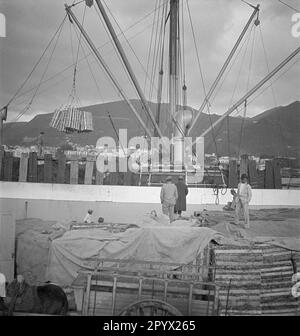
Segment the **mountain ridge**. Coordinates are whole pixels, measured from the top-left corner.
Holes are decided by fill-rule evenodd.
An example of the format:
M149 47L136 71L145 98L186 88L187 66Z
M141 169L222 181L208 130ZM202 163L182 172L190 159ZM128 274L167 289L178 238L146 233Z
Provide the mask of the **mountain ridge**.
M209 133L205 137L205 153L213 152L220 156L236 156L240 154L280 156L289 156L300 157L300 101L296 101L288 105L276 107L265 111L251 118L231 117L226 118ZM36 115L30 122L10 123L4 123L4 144L11 145L30 145L30 139L35 139L42 130L45 134L45 144L51 146L60 146L68 139L79 145L96 144L99 137L110 136L118 140L107 113L109 113L117 130L123 128L128 129L128 139L145 133L136 120L128 106L124 101L115 101L83 107L83 110L89 111L93 114L94 132L86 134L69 134L61 133L49 126L53 113L42 114ZM221 116L219 115L202 113L191 136L199 135ZM151 127L151 122L145 116L140 101L132 100L133 104L147 125ZM161 104L162 118L167 114L168 104ZM156 103L149 102L150 108L155 111ZM196 110L188 107L195 112Z

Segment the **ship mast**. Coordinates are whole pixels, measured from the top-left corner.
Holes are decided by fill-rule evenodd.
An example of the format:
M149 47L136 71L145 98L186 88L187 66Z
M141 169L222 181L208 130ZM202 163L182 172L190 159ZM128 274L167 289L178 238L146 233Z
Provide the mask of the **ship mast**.
M170 21L169 44L169 109L168 128L169 132L168 137L173 137L174 143L172 150L172 157L171 162L179 169L181 169L183 165L183 154L184 134L182 131L184 128L182 124L177 122L178 114L177 110L179 101L179 85L178 81L179 65L179 0L170 0ZM183 116L181 116L180 120L183 121Z
M170 126L170 132L174 133L174 129L173 125L172 120L175 116L176 110L178 103L178 53L179 55L178 48L178 27L179 5L179 0L170 0L170 22L169 45L169 98L170 116L169 120ZM171 134L168 135L171 136Z

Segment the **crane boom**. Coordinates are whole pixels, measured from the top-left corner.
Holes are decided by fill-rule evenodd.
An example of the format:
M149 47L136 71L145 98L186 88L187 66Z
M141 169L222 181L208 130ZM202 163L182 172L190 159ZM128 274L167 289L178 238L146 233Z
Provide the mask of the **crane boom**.
M232 113L242 104L250 97L268 81L279 71L289 62L300 52L300 47L296 49L285 59L265 77L257 84L247 93L236 103L231 107L217 120L205 131L199 137L203 137L207 134L218 124L225 118ZM198 141L196 140L192 143L194 144Z
M187 131L187 135L189 135L192 130L195 126L201 114L205 107L208 103L220 80L227 68L243 38L247 31L251 23L256 15L259 11L260 5L258 5L255 7L251 6L255 9L254 10L243 30L240 35L233 48L225 62L218 75L211 87L205 98L196 115L190 127Z

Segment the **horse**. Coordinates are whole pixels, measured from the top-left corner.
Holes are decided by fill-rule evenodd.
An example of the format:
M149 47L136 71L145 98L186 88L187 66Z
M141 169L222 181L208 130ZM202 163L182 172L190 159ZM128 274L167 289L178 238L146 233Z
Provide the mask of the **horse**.
M8 284L6 289L7 295L10 299L7 305L8 308L6 312L7 315L12 315L14 310L15 311L33 313L37 314L58 315L67 315L68 311L68 301L65 293L62 288L56 285L48 283L40 286L31 286L23 279L15 279L9 284Z

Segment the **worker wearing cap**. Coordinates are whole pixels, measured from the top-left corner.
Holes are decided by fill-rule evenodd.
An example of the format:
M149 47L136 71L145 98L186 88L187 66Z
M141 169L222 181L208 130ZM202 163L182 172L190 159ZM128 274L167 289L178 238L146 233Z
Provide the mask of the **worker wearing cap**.
M166 184L163 184L160 195L162 207L162 210L163 214L168 215L171 223L174 219L174 209L178 196L177 187L172 182L172 177L168 176L166 180Z

